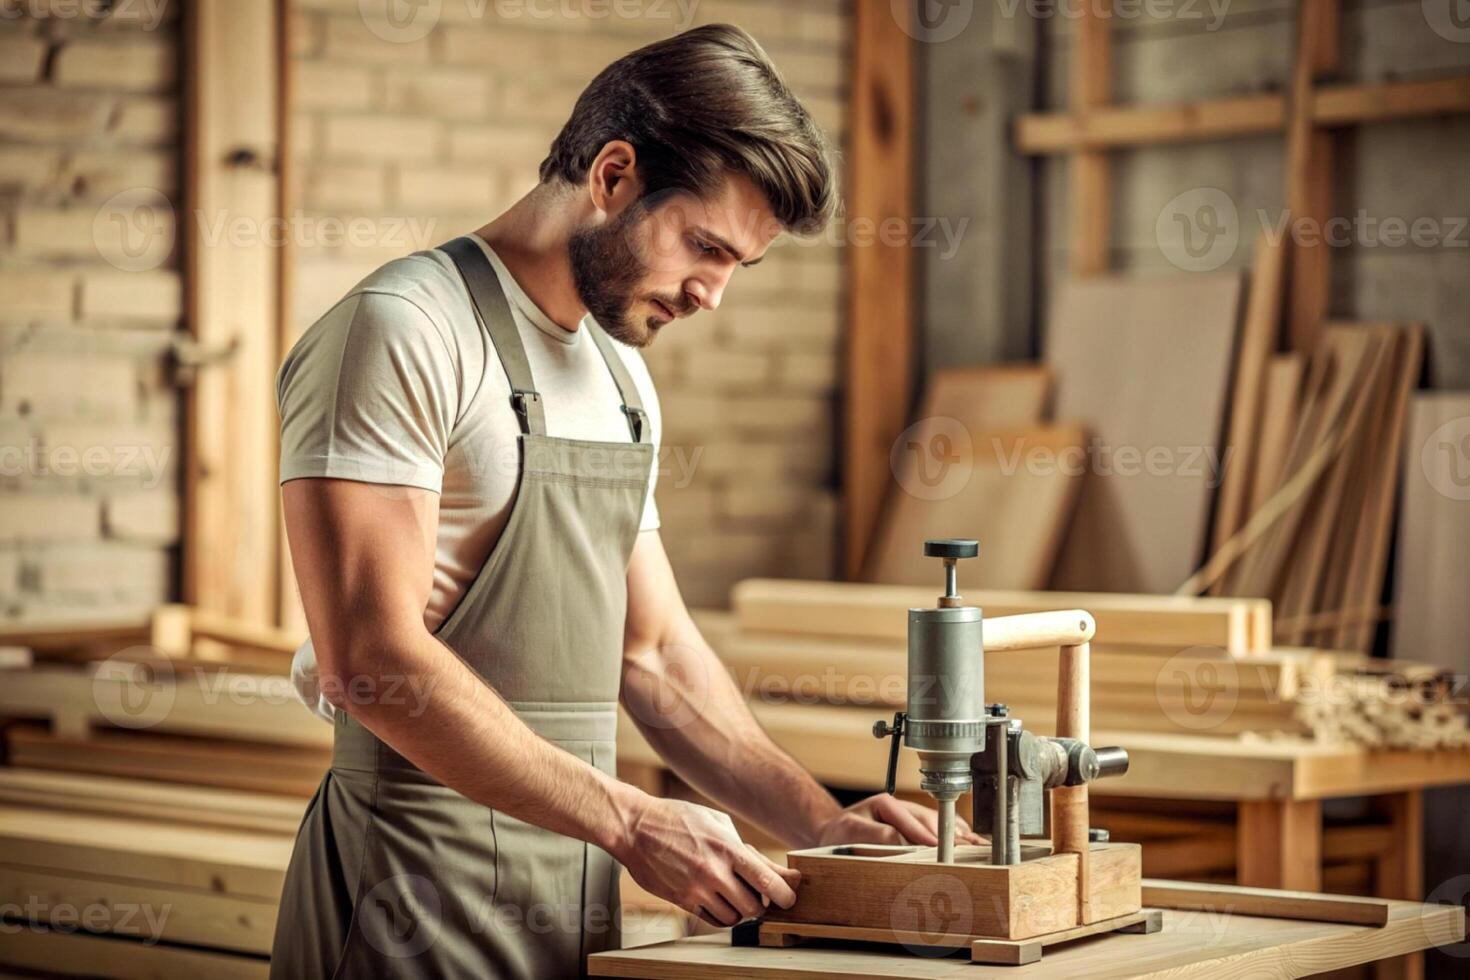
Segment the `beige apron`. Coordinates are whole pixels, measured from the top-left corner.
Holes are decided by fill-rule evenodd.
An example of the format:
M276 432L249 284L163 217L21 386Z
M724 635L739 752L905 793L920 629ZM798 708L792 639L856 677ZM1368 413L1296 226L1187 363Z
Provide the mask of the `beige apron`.
M424 774L344 712L337 713L333 762L306 811L286 877L271 963L272 978L487 977L556 978L582 974L587 954L619 946L618 866L597 847L547 831L475 803ZM621 394L633 442L603 443L549 437L520 337L494 271L477 242L463 237L443 247L459 269L509 379L520 428L520 479L508 523L473 583L436 634L507 701L531 730L607 773L615 773L615 733L625 615L627 563L638 531L654 454L637 390L606 334L586 322Z

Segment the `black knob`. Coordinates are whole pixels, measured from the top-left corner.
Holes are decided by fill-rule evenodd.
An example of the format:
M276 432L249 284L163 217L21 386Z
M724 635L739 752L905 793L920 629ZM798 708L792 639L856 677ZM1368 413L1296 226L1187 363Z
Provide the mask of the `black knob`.
M977 540L971 539L930 539L925 542L924 553L926 557L938 557L948 559L964 559L977 557L979 544Z

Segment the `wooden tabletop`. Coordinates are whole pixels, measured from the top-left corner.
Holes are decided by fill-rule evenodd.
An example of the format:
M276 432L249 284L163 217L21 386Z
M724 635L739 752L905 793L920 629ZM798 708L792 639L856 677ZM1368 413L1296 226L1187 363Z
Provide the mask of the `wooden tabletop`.
M1090 787L1093 794L1205 800L1308 799L1380 794L1470 782L1470 751L1378 750L1300 742L1247 742L1235 738L1152 733L1095 731L1091 740L1096 745L1122 745L1130 752L1130 770L1126 776L1098 781ZM824 783L857 788L881 786L887 763L888 743L874 738L870 726L884 715L884 709L795 703L773 704L755 702L750 707L776 743ZM624 715L619 717L619 757L629 762L661 766L659 758ZM917 792L920 779L916 753L901 752L897 786L900 790Z
M592 976L649 978L653 980L770 978L774 980L863 977L909 980L916 978L1088 978L1092 980L1204 978L1236 978L1242 976L1298 977L1379 960L1464 940L1466 915L1461 907L1392 902L1387 926L1379 928L1206 912L1164 911L1162 932L1150 935L1108 935L1048 949L1040 961L1026 966L989 967L970 963L963 954L941 958L927 958L890 947L825 944L782 949L732 947L725 933L593 955L588 962Z

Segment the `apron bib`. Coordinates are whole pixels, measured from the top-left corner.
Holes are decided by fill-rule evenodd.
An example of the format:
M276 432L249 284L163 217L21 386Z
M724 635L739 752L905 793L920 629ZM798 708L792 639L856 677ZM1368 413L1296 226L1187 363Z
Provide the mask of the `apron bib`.
M306 812L286 876L271 960L271 978L464 977L552 978L581 975L589 953L619 947L618 865L600 848L525 823L469 800L421 771L341 710L337 713L333 761ZM626 571L640 523L655 453L638 392L610 339L590 320L586 324L617 385L633 438L629 444L550 438L521 340L496 274L477 241L462 237L443 247L458 267L508 377L519 426L519 480L507 525L469 588L436 635L505 699L531 730L606 773L615 774L615 731L626 607Z

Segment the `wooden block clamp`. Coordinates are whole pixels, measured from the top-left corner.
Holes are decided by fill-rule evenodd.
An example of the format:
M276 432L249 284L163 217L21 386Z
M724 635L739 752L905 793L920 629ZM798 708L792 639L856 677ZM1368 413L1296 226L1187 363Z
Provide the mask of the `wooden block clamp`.
M797 902L790 910L772 910L755 934L743 935L764 945L788 945L808 937L894 942L907 946L963 946L976 961L1006 963L1033 962L1046 944L1119 929L1151 931L1158 921L1141 912L1141 848L1090 839L1087 781L1126 770L1126 752L1089 747L1089 651L1096 623L1083 609L1042 612L982 621L982 611L959 596L955 562L978 554L977 542L961 539L926 541L925 554L945 561L945 590L935 607L908 610L908 710L874 726L874 735L893 738L889 761L890 792L901 743L918 752L924 788L940 803L938 848L846 846L790 852L787 862L804 875ZM1003 706L984 703L983 654L1060 647L1056 738L1041 738L1023 730ZM990 846L955 848L952 834L954 798L974 786L976 829L992 831ZM1051 841L1021 843L1024 834L1041 833L1046 789L1051 789Z

